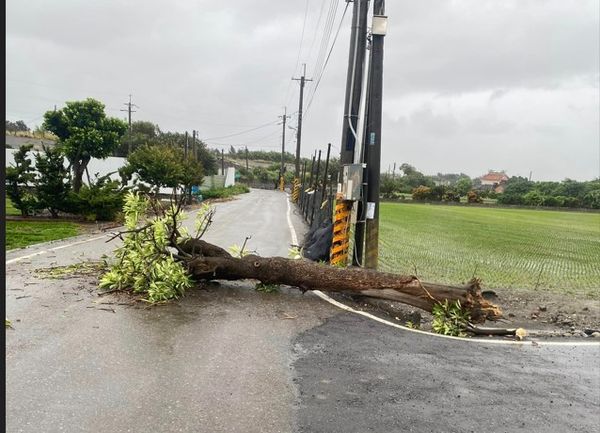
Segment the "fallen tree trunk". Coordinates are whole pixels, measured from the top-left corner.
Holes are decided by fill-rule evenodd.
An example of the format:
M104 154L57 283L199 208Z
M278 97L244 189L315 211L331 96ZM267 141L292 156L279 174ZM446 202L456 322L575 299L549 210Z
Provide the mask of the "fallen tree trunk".
M189 272L198 280L218 279L229 280L249 279L258 280L266 284L282 284L298 288L303 291L314 290L347 293L402 302L431 312L434 305L445 300L460 301L461 306L470 312L472 321L479 324L487 319L493 320L501 317L500 309L482 297L478 279L473 279L465 286L453 286L423 282L415 276L391 274L360 268L339 268L304 260L295 260L278 257L267 258L251 255L240 258L232 257L226 250L201 240L189 240L179 245L180 250L192 256L186 260Z

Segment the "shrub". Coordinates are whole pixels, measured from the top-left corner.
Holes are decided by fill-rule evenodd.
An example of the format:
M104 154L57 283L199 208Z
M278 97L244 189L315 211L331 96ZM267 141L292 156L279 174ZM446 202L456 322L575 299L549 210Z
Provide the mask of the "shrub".
M237 184L226 188L213 188L206 190L200 192L199 194L205 199L227 198L236 195L250 192L249 188L245 185L241 184Z
M421 185L412 190L412 196L413 200L418 201L423 201L429 199L430 199L431 195L431 188Z
M565 197L561 196L549 196L544 198L543 203L544 206L555 207L561 207L564 205L564 201Z
M472 190L467 193L467 202L470 203L483 203L483 200L477 191L473 190Z
M28 152L32 149L32 145L26 145L20 147L18 151L14 154L15 165L6 168L6 193L13 203L14 207L20 210L22 216L27 216L33 213L38 206L37 198L29 188L35 180L35 173L33 168L31 159L27 157Z
M526 205L533 206L539 206L543 204L545 198L539 191L533 190L524 195L523 197L523 201Z
M69 172L64 165L64 157L59 149L44 147L44 154L36 154L36 168L39 174L35 182L36 186L36 192L40 208L48 209L52 216L56 218L60 210L64 211L68 210L68 198L71 187L69 179Z
M443 198L444 201L449 202L460 202L460 195L456 192L452 190L447 190L444 195Z
M79 193L72 192L69 196L68 203L68 211L79 214L83 216L88 220L93 221L97 220L104 221L112 221L116 219L122 208L124 203L124 192L118 181L110 180L110 174L96 179L91 185L83 185Z

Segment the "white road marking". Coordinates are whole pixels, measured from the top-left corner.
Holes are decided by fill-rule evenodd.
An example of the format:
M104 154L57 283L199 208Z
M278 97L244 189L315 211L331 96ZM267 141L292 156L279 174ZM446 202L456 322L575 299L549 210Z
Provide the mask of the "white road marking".
M86 243L102 239L109 235L104 235L102 236L96 237L59 246L51 248L27 255L8 260L6 261L6 265L18 262L23 260L54 251Z
M291 213L290 198L289 194L286 194L287 212L287 222L291 235L292 244L294 245L298 245L298 241L296 232L291 220Z
M366 312L357 310L333 299L319 290L314 290L311 292L325 301L343 310L364 316L380 323L410 332L413 332L433 337L450 339L465 342L491 344L520 345L521 346L527 345L550 346L600 346L600 342L590 341L576 341L572 342L564 341L536 341L532 340L522 341L510 341L495 339L465 338L443 335L410 328L394 323L378 317ZM288 194L287 207L287 220L293 243L297 245L297 239L296 232L291 222L291 208Z
M322 299L337 307L346 311L361 315L386 325L407 331L434 337L450 339L466 342L490 344L502 344L526 346L526 345L551 346L600 346L600 342L590 341L576 341L572 342L564 341L541 341L537 340L517 341L510 341L494 339L466 338L442 335L406 327L383 319L366 312L357 310L337 301L320 291L314 289L313 293Z

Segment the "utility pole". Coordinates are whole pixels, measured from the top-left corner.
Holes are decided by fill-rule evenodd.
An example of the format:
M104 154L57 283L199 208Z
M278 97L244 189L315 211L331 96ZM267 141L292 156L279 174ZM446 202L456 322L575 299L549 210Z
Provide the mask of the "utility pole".
M369 77L370 85L368 107L368 120L366 124L367 150L367 214L365 251L366 249L365 267L372 269L377 269L378 261L379 197L380 187L381 139L383 81L383 57L384 39L387 28L387 19L385 15L385 0L374 0L373 12L371 57Z
M132 110L132 107L140 108L138 106L132 103L132 96L133 95L129 94L129 102L124 103L123 105L127 105L127 109L122 109L119 111L127 111L128 113L128 119L129 131L131 135L132 123L132 118L131 116L132 112L136 112L136 110ZM130 155L132 150L131 147L132 142L131 141L131 136L129 137L128 150L128 156Z
M224 163L224 149L222 149L221 152L221 159L222 171L222 175L225 175L224 168L225 168Z
M364 63L366 48L366 29L369 0L354 0L353 9L350 46L345 99L340 161L341 165L354 163L355 144L357 137L357 127L362 88Z
M280 187L283 191L282 185L283 187L283 180L285 164L285 142L286 122L287 118L292 117L288 115L287 114L287 107L284 107L284 113L281 117L283 121L282 126L283 124L282 135L282 152L281 156L280 179Z
M248 158L248 149L246 145L245 152L246 165L246 169L247 173L249 171Z
M305 78L306 72L306 65L304 62L303 67L303 75L299 78L292 78L292 80L300 81L300 88L299 103L298 118L297 139L296 148L295 171L295 178L298 179L300 171L300 161L301 139L302 120L303 106L303 93L306 80L307 81L312 81L312 79Z
M358 138L358 120L360 109L364 78L363 79L367 38L367 23L369 0L354 0L351 30L348 66L345 96L341 146L340 162L342 166L355 163L355 149ZM356 207L358 217L354 232L354 253L352 257L352 263L356 266L362 265L365 225L363 216L364 212L363 196ZM338 204L345 206L347 211L351 212L352 202L343 201ZM366 193L365 180L366 174L363 172L363 186L362 191Z
M189 132L185 131L185 135L184 152L184 160L187 160L188 158L188 148L189 144L188 137L188 133Z
M197 159L196 148L196 132L194 129L192 132L192 156L195 161Z

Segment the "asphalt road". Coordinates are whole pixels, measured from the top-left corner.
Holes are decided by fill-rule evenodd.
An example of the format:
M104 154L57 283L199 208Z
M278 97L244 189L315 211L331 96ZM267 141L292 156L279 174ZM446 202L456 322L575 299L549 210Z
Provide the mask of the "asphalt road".
M7 314L15 329L7 330L6 360L7 432L28 432L440 432L486 431L491 432L600 432L600 346L485 345L421 335L392 328L340 310L310 294L287 290L277 294L257 294L249 283L210 284L202 290L191 290L182 300L160 307L129 306L127 297L98 297L91 277L50 280L36 273L36 269L97 259L111 251L115 244L105 244L106 236L91 235L7 253ZM286 255L291 239L286 217L287 205L284 194L273 191L255 191L236 200L218 205L216 220L205 238L225 247L243 243L245 236L252 235L248 246L262 255ZM298 216L291 214L291 221L301 235L303 225Z

